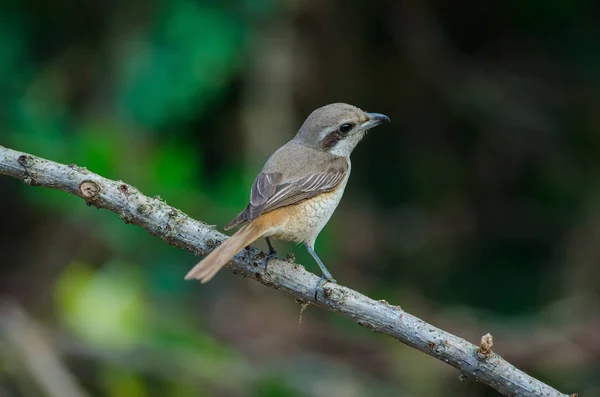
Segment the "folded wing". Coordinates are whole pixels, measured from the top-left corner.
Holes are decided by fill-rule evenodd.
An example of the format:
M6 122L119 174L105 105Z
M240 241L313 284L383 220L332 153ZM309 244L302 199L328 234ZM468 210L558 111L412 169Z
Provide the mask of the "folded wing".
M348 171L348 161L343 158L338 158L331 162L326 171L318 172L307 170L306 175L299 175L295 172L295 178L288 178L281 172L261 172L257 177L252 187L249 203L245 210L241 213L225 227L226 230L245 222L255 219L262 214L286 206L296 204L319 194L333 190L343 181Z

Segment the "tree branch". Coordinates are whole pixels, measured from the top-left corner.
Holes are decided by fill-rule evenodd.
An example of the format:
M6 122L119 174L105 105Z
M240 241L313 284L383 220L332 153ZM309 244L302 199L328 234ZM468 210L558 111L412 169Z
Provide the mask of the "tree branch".
M319 292L318 301L314 301L313 294L319 278L299 265L283 261L270 261L268 275L264 271L264 253L256 248L249 248L236 255L228 265L231 271L287 293L298 299L343 315L367 329L385 334L458 369L461 373L460 379L473 379L486 384L506 395L531 397L535 396L554 397L566 395L519 370L492 351L491 336L482 338L482 345L478 347L454 335L437 328L385 301L377 301L346 287L329 283ZM121 181L110 180L75 165L65 165L9 149L0 146L0 173L22 180L29 185L47 187L64 191L83 198L88 204L115 212L127 223L138 225L151 234L158 236L170 244L204 256L228 237L205 223L192 219L181 211L168 205L159 199L145 196L135 188Z

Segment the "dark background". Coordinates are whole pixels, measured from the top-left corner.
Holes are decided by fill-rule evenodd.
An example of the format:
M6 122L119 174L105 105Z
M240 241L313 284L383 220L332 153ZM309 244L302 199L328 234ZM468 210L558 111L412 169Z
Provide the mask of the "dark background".
M400 307L475 344L488 331L495 336L495 351L523 370L565 392L600 396L600 2L578 0L482 1L405 0L401 1L133 1L17 0L0 2L0 144L67 164L73 162L111 179L121 179L220 229L245 206L253 179L271 152L288 141L311 110L331 102L344 102L389 115L393 123L373 130L353 154L353 173L340 206L317 242L317 251L340 283ZM298 325L300 308L290 297L223 271L207 286L182 280L198 259L120 221L114 214L86 207L82 200L58 191L31 188L5 177L0 178L1 241L0 396L346 396L497 396L497 392L480 384L458 381L458 371L389 338L371 333L335 315L309 307ZM292 252L311 272L319 270L303 248L277 242L280 253Z

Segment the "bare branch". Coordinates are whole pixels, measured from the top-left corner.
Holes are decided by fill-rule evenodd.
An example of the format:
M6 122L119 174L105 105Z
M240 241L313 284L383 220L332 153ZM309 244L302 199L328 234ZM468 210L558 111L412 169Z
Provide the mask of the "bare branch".
M298 299L343 315L367 329L385 334L458 369L461 373L461 378L475 379L492 387L505 395L531 397L535 396L554 397L566 395L519 370L491 350L492 340L486 336L480 348L454 335L437 328L385 301L377 301L341 285L327 284L319 294L317 302L312 297L319 278L299 265L283 261L272 260L269 264L269 272L265 274L263 265L265 254L255 248L242 251L227 265L231 271L287 293ZM153 235L159 236L169 244L185 249L196 254L205 255L228 237L205 223L192 219L181 211L168 205L159 199L145 196L135 188L121 181L109 180L75 165L64 165L27 154L0 147L0 173L17 178L32 186L42 186L61 190L83 198L88 204L115 212L127 223L138 225Z

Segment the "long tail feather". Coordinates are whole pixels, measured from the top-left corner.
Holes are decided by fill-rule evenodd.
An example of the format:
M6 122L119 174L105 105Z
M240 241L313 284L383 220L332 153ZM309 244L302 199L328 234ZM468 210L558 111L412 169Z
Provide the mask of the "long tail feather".
M224 266L228 263L230 259L245 247L261 237L264 231L255 224L251 223L244 226L207 256L188 272L185 278L186 280L197 279L204 283L208 282Z

